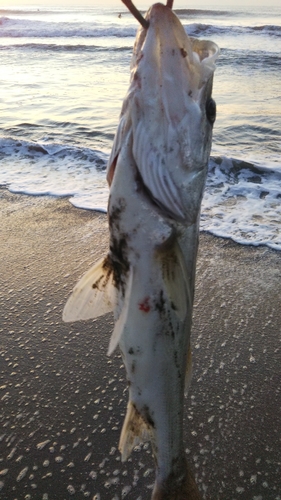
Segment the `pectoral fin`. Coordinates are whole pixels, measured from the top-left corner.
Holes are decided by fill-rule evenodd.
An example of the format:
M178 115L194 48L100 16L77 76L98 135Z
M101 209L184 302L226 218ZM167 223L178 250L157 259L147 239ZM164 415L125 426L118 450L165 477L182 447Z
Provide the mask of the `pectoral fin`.
M63 313L63 320L66 322L70 322L80 320L92 319L105 314L113 310L115 302L115 288L113 284L113 274L107 258L103 258L94 265L80 280L75 287L64 308Z
M181 249L177 242L175 242L172 248L166 251L161 252L160 257L162 261L162 275L166 288L166 292L170 300L170 302L180 320L182 321L186 318L187 311L191 306L191 299L190 286L186 267Z

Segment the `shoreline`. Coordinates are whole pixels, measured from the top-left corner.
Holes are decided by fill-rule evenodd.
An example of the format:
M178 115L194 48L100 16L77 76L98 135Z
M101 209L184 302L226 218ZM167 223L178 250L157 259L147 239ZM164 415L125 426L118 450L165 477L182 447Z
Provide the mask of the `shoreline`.
M13 194L1 187L0 195L2 263L1 270L1 323L0 490L3 500L42 499L55 500L93 498L98 492L102 500L121 498L122 493L132 499L148 500L154 480L154 469L149 446L141 446L127 463L122 464L117 447L127 401L125 371L118 351L109 359L106 354L113 323L111 314L91 322L64 324L61 318L62 308L78 278L107 251L108 239L107 218L105 214L74 208L66 198L38 197ZM189 460L204 498L214 500L261 498L281 500L280 474L281 468L280 444L281 424L279 416L281 399L281 352L280 335L281 253L266 247L245 246L201 232L198 257L192 337L193 353L193 378L186 402L185 421L185 442Z

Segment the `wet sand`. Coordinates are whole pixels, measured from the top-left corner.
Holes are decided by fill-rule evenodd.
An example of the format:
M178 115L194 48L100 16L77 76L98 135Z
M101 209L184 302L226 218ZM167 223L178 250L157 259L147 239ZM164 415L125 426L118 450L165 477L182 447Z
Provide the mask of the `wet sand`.
M76 209L65 199L40 198L14 195L3 189L0 193L0 214L1 281L0 294L1 319L0 330L0 499L7 500L122 499L149 500L154 478L154 469L149 445L145 445L135 450L130 461L122 465L117 447L127 400L125 373L119 353L110 358L105 355L113 324L111 314L95 321L64 324L61 318L63 304L77 280L108 248L106 215ZM194 367L191 389L186 399L185 430L186 449L204 499L281 500L281 338L280 334L281 254L262 247L245 247L201 233L197 272L196 295L192 338Z

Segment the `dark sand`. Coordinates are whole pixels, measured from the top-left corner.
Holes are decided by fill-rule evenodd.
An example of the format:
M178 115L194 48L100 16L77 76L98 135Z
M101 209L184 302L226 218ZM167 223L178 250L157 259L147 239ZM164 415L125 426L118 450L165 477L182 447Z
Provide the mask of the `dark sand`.
M66 199L39 198L13 195L0 189L1 237L1 262L0 431L0 500L122 499L149 500L154 477L150 448L146 445L135 451L128 463L121 464L117 446L127 400L125 373L118 351L110 360L106 355L112 324L111 315L88 323L63 324L61 317L63 305L77 279L107 250L107 221L105 215L74 209ZM201 233L197 273L196 297L192 338L194 367L191 389L186 401L185 440L188 455L204 498L227 500L266 500L281 499L281 376L280 308L281 286L281 254L265 248L245 247Z

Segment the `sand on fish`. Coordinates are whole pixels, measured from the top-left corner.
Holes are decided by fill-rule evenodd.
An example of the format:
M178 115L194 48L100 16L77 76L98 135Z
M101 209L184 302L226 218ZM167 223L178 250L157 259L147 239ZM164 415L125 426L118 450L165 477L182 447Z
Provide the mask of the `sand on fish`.
M18 195L0 189L0 246L1 250L0 293L0 496L5 500L119 499L145 500L150 498L154 477L154 468L149 444L137 447L129 461L122 465L117 447L127 401L126 377L119 351L108 359L106 352L113 324L111 314L97 320L64 325L61 318L64 303L78 278L107 251L108 239L107 219L105 215L73 208L67 199ZM281 498L281 418L281 338L280 334L281 254L264 247L247 247L201 233L197 269L196 292L192 337L194 369L191 389L185 403L185 441L187 454L203 496L207 499L257 499L276 500Z

